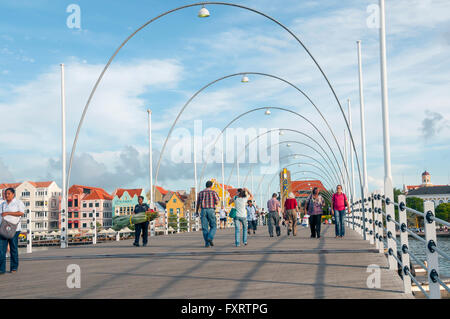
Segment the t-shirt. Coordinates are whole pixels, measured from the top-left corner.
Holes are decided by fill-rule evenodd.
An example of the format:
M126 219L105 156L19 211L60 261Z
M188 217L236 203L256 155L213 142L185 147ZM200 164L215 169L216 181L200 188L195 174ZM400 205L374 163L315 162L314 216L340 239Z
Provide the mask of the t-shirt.
M336 193L332 195L333 209L336 210L341 211L345 209L345 201L347 201L347 198L345 194L343 193L340 194Z
M252 221L257 220L256 211L256 209L254 205L250 206L248 206L246 207L247 211L247 219L248 221Z
M287 200L286 198L285 205L285 209L287 210L294 209L298 206L297 202L295 198L288 198Z
M274 211L276 212L280 206L280 204L278 200L274 198L270 199L267 203L268 209L269 212Z
M1 204L0 209L0 224L2 219L2 214L5 212L23 212L24 214L25 207L22 201L19 200L15 198L8 204L6 200ZM3 218L9 222L17 225L16 231L21 231L21 217L11 216L7 216Z
M220 218L222 219L226 218L226 213L225 209L220 209L219 214Z
M234 197L236 213L236 217L242 217L246 218L247 216L247 212L246 207L248 199L248 196L244 197L238 197L236 196Z

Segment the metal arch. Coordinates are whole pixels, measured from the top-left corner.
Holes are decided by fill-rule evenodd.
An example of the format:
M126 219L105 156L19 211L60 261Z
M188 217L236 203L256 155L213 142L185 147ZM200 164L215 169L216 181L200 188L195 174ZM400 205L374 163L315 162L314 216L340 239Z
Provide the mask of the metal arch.
M274 146L287 143L291 143L300 144L305 146L311 149L321 156L322 159L332 168L327 161L323 155L316 149L310 145L307 144L302 142L296 141L281 141L283 142L276 143L269 146L268 146L267 150L268 149ZM347 185L343 184L343 187L346 188L346 186ZM251 164L251 167L253 167L253 164ZM322 147L322 151L324 151ZM336 172L335 172L336 174L338 173ZM319 146L320 148L320 145Z
M284 141L272 145L267 148L270 148L277 145L282 144L289 143L293 143L300 144L306 146L310 148L321 156L324 161L326 161L322 154L313 147L307 144L297 141ZM267 174L266 172L265 174L263 174L259 182L258 187L258 191L259 189L261 184L264 178ZM342 186L345 187L345 186L346 185Z
M319 143L310 136L309 135L298 130L292 129L286 129L282 128L284 129L272 129L258 135L250 141L248 142L244 148L239 154L237 158L239 159L241 154L247 149L249 145L260 137L269 133L276 131L288 131L297 133L302 135L308 138L318 145L327 156L327 157L333 165L333 167L335 170L336 175L337 173L336 169L332 161L328 156L326 152ZM228 177L227 183L229 183L232 175L237 164L236 165L237 160L232 167L232 169ZM341 177L343 178L342 174ZM253 162L252 165L253 167Z
M325 142L329 148L336 162L339 164L335 155L331 147L323 135L317 127L309 120L305 117L300 114L300 113L287 109L279 107L269 107L271 109L280 110L294 114L300 117L309 123L319 134ZM249 113L259 110L268 109L268 107L261 107L263 108L256 108L252 110L245 112L240 115L236 117L225 126L222 130L220 134L216 139L213 145L214 145L218 142L219 138L223 133L225 129L229 127L230 125L243 116ZM202 173L200 179L200 184L203 177L204 171L206 167L207 163L207 161L203 164L202 169ZM347 170L346 169L347 175L347 180L349 180L349 175ZM342 172L340 165L338 167L341 172L341 175L343 175Z
M284 159L286 159L293 156L300 156L305 157L312 160L318 164L325 170L326 170L326 167L320 161L313 157L308 155L302 154L291 154L280 158L280 161ZM248 172L244 180L243 185L246 185L246 182L249 175L250 170L254 169L253 168L253 165L249 171L248 169ZM331 175L333 178L333 182L336 182L336 177L335 175Z
M320 178L321 178L325 181L326 179L320 174L316 172L307 170L300 170L302 171L298 171L291 174L293 175L299 173L310 173L314 175L316 175ZM269 188L273 182L274 178L280 173L278 172L276 172L273 176L272 178L268 184L267 189L269 189ZM259 187L258 190L259 192ZM328 193L328 190L327 191Z
M200 2L181 6L163 13L149 20L137 29L125 39L115 51L108 61L96 82L90 94L87 102L83 110L82 115L77 130L72 148L67 176L66 189L70 183L70 177L73 159L80 130L87 112L88 107L95 93L98 86L107 70L115 57L119 52L132 37L151 23L166 15L167 15L176 11L191 7L203 5L221 5L235 7L250 11L260 15L272 21L288 32L303 48L311 58L326 81L334 96L344 118L344 120L349 131L350 138L354 149L358 170L361 189L362 189L362 180L359 162L353 137L346 116L338 98L329 80L315 58L299 38L287 27L272 17L262 12L245 6L232 3L218 2Z
M317 169L327 177L327 180L330 185L333 185L334 181L333 180L329 174L330 173L326 170L323 170L318 166L314 164L302 162L295 162L297 163L292 163L288 165L285 166L285 168L295 165L306 165L311 166Z
M177 115L167 135L162 147L158 161L157 166L155 177L155 186L157 183L157 178L158 180L160 166L165 149L168 141L174 128L182 114L190 103L203 91L214 84L229 78L242 75L258 75L273 78L283 82L289 85L295 89L303 95L311 104L315 108L322 118L326 124L328 128L334 139L340 153L342 161L347 173L347 179L349 179L348 169L345 162L342 151L333 130L326 119L321 111L307 94L297 86L285 79L271 74L259 72L240 72L224 76L212 81L201 88L191 96L191 97L184 105Z

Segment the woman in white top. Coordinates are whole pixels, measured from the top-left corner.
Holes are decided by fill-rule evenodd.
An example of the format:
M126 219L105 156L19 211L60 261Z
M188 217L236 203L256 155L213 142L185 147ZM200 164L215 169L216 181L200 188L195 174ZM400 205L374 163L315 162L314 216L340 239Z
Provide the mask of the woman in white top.
M5 192L6 201L3 202L0 207L0 223L4 220L16 225L16 232L14 237L10 239L6 239L0 236L0 274L4 274L6 271L6 251L9 243L10 249L10 269L11 273L16 273L19 265L18 246L18 237L20 233L21 229L21 218L24 214L24 204L19 200L15 198L15 190L12 188L8 188Z
M227 214L222 204L220 211L219 210L220 225L220 229L222 229L226 228Z
M238 189L238 194L232 199L230 199L229 204L235 202L236 216L234 219L235 229L235 241L236 247L240 246L240 224L242 225L243 241L244 245L247 245L247 211L246 209L247 201L253 199L253 196L248 189L244 188L245 189Z

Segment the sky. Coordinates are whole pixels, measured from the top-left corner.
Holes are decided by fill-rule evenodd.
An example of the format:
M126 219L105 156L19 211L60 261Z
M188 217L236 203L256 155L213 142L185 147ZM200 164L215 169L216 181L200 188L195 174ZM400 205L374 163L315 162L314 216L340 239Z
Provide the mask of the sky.
M338 104L320 71L304 48L285 30L269 19L250 11L235 7L211 4L206 6L211 15L202 19L197 17L199 6L178 10L150 23L127 42L114 58L94 94L81 129L74 157L70 183L102 187L110 192L119 187L149 187L148 109L152 109L153 173L154 177L163 144L175 119L186 102L202 87L219 78L236 73L249 72L266 73L287 80L302 90L319 109L329 124L343 152L345 123ZM125 39L146 22L164 12L193 2L173 0L94 1L0 0L0 182L55 180L61 186L61 87L60 64L65 64L67 152L69 158L78 124L90 93L108 60ZM420 184L420 175L425 170L430 171L433 184L450 184L450 2L446 0L386 0L387 67L392 174L395 187ZM383 135L381 102L379 32L376 23L376 0L333 1L250 0L237 3L263 12L281 22L299 38L327 76L347 116L347 98L351 106L353 139L362 171L360 111L356 41L361 39L364 84L368 181L370 190L382 189L384 173ZM229 126L246 130L287 128L304 132L324 148L320 154L301 144L293 143L290 148L282 143L274 154L283 159L279 167L309 160L286 158L291 153L309 155L322 162L333 179L338 174L331 166L342 167L339 150L327 125L307 98L291 86L272 77L248 74L249 83L241 83L241 76L230 77L211 85L196 96L180 116L162 158L157 184L169 189L189 189L193 186L194 172L193 163L179 163L176 154L180 144L192 149L188 136L194 134L194 122L200 120L206 140L215 134L205 134L206 129L220 131L236 117L255 108L274 107L269 117L259 110L240 117ZM241 182L253 166L254 183L275 191L276 179L267 187L270 177L263 177L267 165L262 163L250 165L248 151L240 166ZM303 135L291 131L279 137L279 141L299 141L308 145L316 145ZM215 163L207 165L201 183L212 176L221 180L221 165ZM229 180L233 164L226 163L224 177L237 187L236 168ZM315 171L301 164L292 178L311 175L301 170ZM226 153L243 149L246 144L226 145ZM330 163L326 164L321 155L329 155ZM197 166L199 178L203 169L200 162ZM360 183L355 167L356 186ZM305 118L318 127L318 132ZM300 116L280 109L292 110Z

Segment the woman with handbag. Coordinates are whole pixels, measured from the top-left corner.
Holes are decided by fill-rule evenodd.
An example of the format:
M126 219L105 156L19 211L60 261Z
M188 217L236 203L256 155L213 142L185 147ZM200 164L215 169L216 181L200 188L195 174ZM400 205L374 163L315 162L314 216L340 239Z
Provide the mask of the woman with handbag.
M322 197L319 193L319 189L315 186L311 194L307 199L305 203L305 208L304 212L310 216L309 221L311 232L311 238L320 238L320 232L322 211L325 203Z
M230 199L229 204L235 202L235 209L230 212L230 217L234 217L235 231L235 243L236 247L240 247L240 229L242 224L243 243L247 246L247 214L246 205L248 200L252 200L253 196L247 188L242 189L238 189L238 194L234 198Z
M17 272L19 264L18 247L18 239L21 229L21 218L24 214L24 206L23 202L15 198L15 190L12 188L8 188L5 192L6 201L3 202L0 207L0 275L6 273L6 256L5 258L8 243L10 247L10 272L13 273Z

